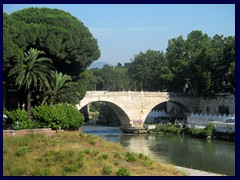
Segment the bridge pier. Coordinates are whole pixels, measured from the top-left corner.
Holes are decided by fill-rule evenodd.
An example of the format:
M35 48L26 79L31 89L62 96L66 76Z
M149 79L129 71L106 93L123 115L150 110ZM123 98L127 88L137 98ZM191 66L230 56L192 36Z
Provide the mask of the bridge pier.
M143 127L120 127L120 130L124 133L139 133L137 134L146 133L147 132L145 128Z

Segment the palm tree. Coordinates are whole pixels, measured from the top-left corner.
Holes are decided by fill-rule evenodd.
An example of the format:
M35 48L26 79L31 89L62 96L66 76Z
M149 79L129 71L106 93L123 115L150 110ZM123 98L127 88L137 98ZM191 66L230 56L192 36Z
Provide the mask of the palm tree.
M51 67L52 60L48 58L44 57L42 57L38 58L39 55L46 54L43 52L33 48L29 48L31 49L26 53L24 51L24 58L20 59L17 63L14 68L11 69L9 73L9 77L11 77L15 80L15 84L19 87L17 89L24 88L27 93L27 109L29 117L31 117L31 101L32 91L37 88L40 88L47 84L48 84L49 73L50 71L49 70Z
M74 103L78 103L79 101L79 94L76 90L77 83L76 82L72 82L72 80L71 76L60 73L62 72L58 73L57 71L51 71L51 80L49 84L48 83L47 92L44 100L45 102L47 101L51 104L56 104L62 102Z

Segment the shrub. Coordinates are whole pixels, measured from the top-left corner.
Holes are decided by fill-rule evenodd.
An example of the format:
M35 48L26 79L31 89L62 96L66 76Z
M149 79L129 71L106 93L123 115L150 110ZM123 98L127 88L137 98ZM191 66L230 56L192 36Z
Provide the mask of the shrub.
M191 135L194 137L201 138L205 138L206 137L206 133L204 129L191 129Z
M28 152L28 147L24 146L22 147L20 147L16 152L16 154L18 157L26 155Z
M108 159L108 155L107 154L103 154L99 156L98 159L99 160L103 160L104 158L104 160Z
M112 169L111 166L104 166L102 170L102 174L106 175L110 175L112 173Z
M39 123L35 122L28 118L28 114L27 111L20 109L15 109L17 110L9 111L4 111L4 113L8 118L6 120L5 125L9 128L15 130L26 129L30 129L39 127L40 125Z
M115 158L121 158L121 157L119 153L120 152L116 152L114 155Z
M207 126L205 128L206 136L208 137L209 136L213 136L214 132L215 133L214 129L214 125L212 124L207 124Z
M131 174L129 170L126 168L123 167L119 168L119 169L116 173L117 176L131 176Z
M119 161L115 161L114 164L115 165L119 165Z
M62 124L62 120L64 117L64 113L57 108L56 106L52 105L42 105L34 107L32 111L32 115L34 120L37 121L42 124L43 127L48 127L54 129L59 129L59 126L60 128Z
M137 159L136 154L134 153L127 152L126 156L124 157L126 157L126 161L131 162L135 162Z
M48 105L43 105L37 106L33 108L32 113L34 120L42 124L42 127L48 127L53 129L57 129L61 128L69 130L73 130L77 129L82 125L84 120L84 116L79 112L75 106L65 103L61 103L59 104L46 106Z
M61 104L53 105L45 105L35 106L32 110L32 114L33 120L29 119L28 117L28 113L24 110L18 109L10 112L8 111L4 111L4 113L8 118L6 119L5 126L6 126L14 130L38 128L38 127L45 128L57 129L61 128L69 130L75 130L79 128L83 123L84 121L84 117L78 110L75 106L65 103L59 103ZM95 144L95 141L90 143Z
M151 160L144 160L142 164L146 167L148 167L152 165L153 163L153 161Z
M83 124L84 120L84 117L78 110L75 106L65 103L61 103L57 105L57 109L58 108L60 112L64 112L64 118L62 118L62 128L65 129L75 130L79 128Z
M167 133L180 134L181 132L180 126L179 128L178 126L171 124L160 124L162 125L157 125L155 131Z

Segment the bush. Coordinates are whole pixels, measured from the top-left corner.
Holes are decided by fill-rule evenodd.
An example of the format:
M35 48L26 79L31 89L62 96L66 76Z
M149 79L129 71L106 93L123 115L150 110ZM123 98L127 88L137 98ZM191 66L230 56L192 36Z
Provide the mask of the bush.
M137 159L137 157L135 153L133 153L127 152L126 155L126 161L129 162L135 162Z
M45 105L35 106L32 110L32 116L33 120L29 119L28 117L28 113L24 110L19 109L12 111L4 111L4 114L8 117L4 125L5 127L10 128L14 130L24 129L43 128L60 129L60 128L68 130L75 130L79 128L83 123L84 121L84 117L78 110L75 106L65 103L59 103L61 104L53 105ZM93 145L96 142L92 142Z
M162 125L157 125L155 130L159 132L159 131L165 133L167 133L180 134L182 130L181 131L180 127L175 126L177 125L169 124L160 124Z
M191 129L191 135L194 137L201 138L205 138L206 137L206 133L204 129Z
M33 108L32 113L34 120L38 122L43 126L41 127L48 127L54 129L58 129L60 128L68 130L75 130L77 129L83 124L84 120L84 116L79 112L75 106L65 103L61 103L59 104L46 106L48 105L41 105Z
M127 168L121 167L122 168L118 168L120 169L116 172L117 176L131 176L131 174L129 170Z
M215 131L214 129L214 125L212 124L207 124L207 126L205 128L206 135L207 137L210 136L210 137L214 135Z
M60 112L64 112L64 118L62 120L62 128L65 129L75 130L79 128L83 124L84 120L84 117L78 110L75 106L65 103L61 103L57 105L57 107Z
M102 172L103 175L110 175L112 173L112 169L111 166L104 166Z
M27 111L21 109L17 109L12 111L6 111L5 109L4 114L7 116L5 124L6 127L15 130L26 129L30 129L39 127L40 125L39 123L35 122L28 118L28 114Z
M61 128L62 122L62 118L63 120L64 116L63 112L58 110L56 106L52 105L41 105L33 108L32 113L33 119L38 122L43 126L41 127L46 127L54 129L59 129L60 126Z

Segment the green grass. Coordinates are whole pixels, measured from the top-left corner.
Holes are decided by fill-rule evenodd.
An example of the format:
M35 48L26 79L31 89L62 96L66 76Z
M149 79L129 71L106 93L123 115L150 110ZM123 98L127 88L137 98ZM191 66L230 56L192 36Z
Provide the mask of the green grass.
M155 162L145 155L129 152L123 148L120 144L107 142L98 137L77 132L60 132L53 136L41 135L27 135L19 137L4 137L3 144L3 175L6 176L104 176L108 175L113 176L144 176L148 175L159 176L182 176L184 174L175 169L173 165L165 165Z

